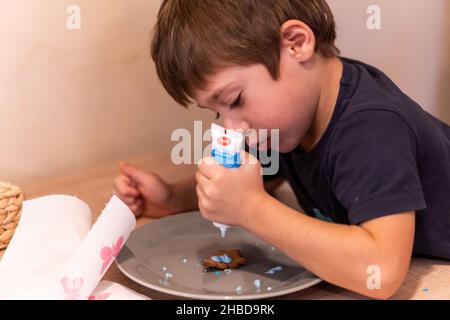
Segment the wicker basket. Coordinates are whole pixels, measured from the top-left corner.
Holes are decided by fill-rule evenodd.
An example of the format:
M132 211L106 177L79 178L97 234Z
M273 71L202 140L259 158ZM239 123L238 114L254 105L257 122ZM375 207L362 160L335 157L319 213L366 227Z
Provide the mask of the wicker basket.
M4 250L8 245L15 231L19 221L21 213L24 196L20 188L12 184L0 181L0 252Z

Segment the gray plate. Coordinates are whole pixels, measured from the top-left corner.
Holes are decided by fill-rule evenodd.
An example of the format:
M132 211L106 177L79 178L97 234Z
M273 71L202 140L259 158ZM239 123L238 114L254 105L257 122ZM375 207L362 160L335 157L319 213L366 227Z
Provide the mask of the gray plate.
M307 288L320 282L321 280L275 248L242 229L238 228L230 228L225 239L221 238L219 230L208 221L202 218L198 211L165 218L144 226L134 231L130 236L116 260L117 265L122 272L131 279L144 286L167 294L196 299L257 299L268 298L287 294ZM217 250L231 248L239 249L249 261L246 265L228 272L204 272L200 260L210 256ZM271 274L265 274L271 269L280 265L284 270ZM259 290L256 285L260 282Z

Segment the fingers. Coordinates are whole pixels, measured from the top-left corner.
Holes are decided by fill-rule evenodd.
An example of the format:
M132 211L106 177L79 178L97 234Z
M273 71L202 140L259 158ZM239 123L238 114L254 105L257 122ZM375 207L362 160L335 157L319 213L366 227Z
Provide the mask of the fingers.
M131 204L127 204L131 211L137 216L141 215L143 212L144 207L144 203L142 199L143 198L138 198L135 203Z
M195 175L195 176L197 183L197 191L199 188L202 192L202 195L205 195L205 193L204 191L207 187L210 182L209 181L203 174L198 171L197 171Z
M206 197L200 185L197 185L196 187L196 191L198 199L201 200L205 199Z
M124 202L128 205L130 205L136 202L139 198L140 197L129 197L121 195L119 192L115 191L112 193L115 194L117 196Z
M117 177L114 184L115 193L130 209L134 213L136 217L139 217L143 212L144 203L140 191L136 187L131 185L131 181L129 177L122 175Z
M137 217L142 214L144 205L144 201L140 192L136 187L132 185L130 178L124 175L121 175L115 179L114 184L114 191L113 193L117 195L130 209Z
M120 161L119 164L119 169L122 174L130 179L132 185L133 183L137 186L144 184L147 177L147 173L141 170L134 166L124 163L126 162Z
M196 191L198 199L198 206L200 211L204 218L209 219L210 219L210 208L211 201L210 203L211 190L209 187L211 182L199 172L197 170L196 175L196 179L198 183L196 187Z
M196 191L198 199L198 206L200 211L205 218L207 213L206 206L205 207L206 196L202 190L201 186L198 184L196 187Z
M209 179L213 179L217 175L224 173L226 169L215 160L211 157L205 157L199 161L198 165L198 169L205 177ZM258 165L259 163L258 159L249 153L245 152L243 149L240 153L240 163L244 165Z
M139 190L136 187L132 186L130 178L126 176L122 175L116 178L114 186L115 186L115 191L119 194L117 195L122 196L125 198L135 198L140 196L141 194Z
M113 194L117 195L125 204L129 206L133 205L137 203L143 199L142 197L126 197L121 195L114 191Z
M216 174L218 174L226 169L211 157L205 157L198 162L198 169L202 175L209 179L213 178Z
M119 169L122 174L126 174L127 172L127 166L126 162L122 161L119 161L118 165Z

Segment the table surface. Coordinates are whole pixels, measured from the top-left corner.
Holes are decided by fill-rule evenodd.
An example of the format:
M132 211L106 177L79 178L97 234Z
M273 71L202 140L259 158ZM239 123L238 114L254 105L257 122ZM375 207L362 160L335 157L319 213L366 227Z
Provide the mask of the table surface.
M51 194L64 194L76 196L87 203L91 208L94 220L96 219L112 195L113 185L113 180L118 174L117 163L108 163L103 165L78 172L69 173L55 178L20 184L28 199ZM413 258L407 277L402 286L393 299L450 299L450 261L433 260ZM195 170L195 166L191 165L176 166L170 162L170 153L165 152L144 155L125 160L143 169L155 172L171 182L192 174ZM367 299L360 295L338 287L323 281L316 286L278 298L282 299ZM134 282L121 273L114 263L105 275L104 280L114 281L132 289L153 299L180 299L177 297L165 294L142 286ZM295 208L299 208L292 193L287 184L283 184L276 192L277 199ZM148 218L140 218L137 222L137 228L153 221Z

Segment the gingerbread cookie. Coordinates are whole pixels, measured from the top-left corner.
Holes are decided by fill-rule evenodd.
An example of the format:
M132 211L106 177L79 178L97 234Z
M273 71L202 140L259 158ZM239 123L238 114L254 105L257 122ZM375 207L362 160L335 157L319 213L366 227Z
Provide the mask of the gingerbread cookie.
M203 266L207 268L213 268L225 270L226 269L234 269L238 267L247 263L247 260L239 250L235 249L227 249L225 250L221 250L217 251L214 255L209 258L202 261Z

